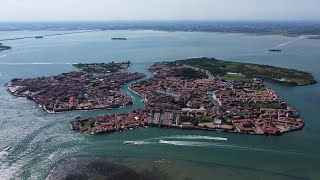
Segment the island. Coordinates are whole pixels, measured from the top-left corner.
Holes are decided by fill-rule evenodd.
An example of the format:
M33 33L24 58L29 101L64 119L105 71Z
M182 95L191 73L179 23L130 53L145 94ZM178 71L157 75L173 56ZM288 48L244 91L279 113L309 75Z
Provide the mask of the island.
M319 40L320 38L320 36L318 35L316 36L310 36L306 39L316 40Z
M280 135L287 132L299 130L304 127L304 121L299 117L299 113L274 91L263 84L262 74L267 72L272 73L266 79L277 75L278 71L282 70L282 75L289 80L291 73L295 74L295 79L299 79L301 74L308 74L303 72L269 66L265 69L259 69L261 65L242 63L236 63L206 58L195 58L184 60L179 60L172 62L160 62L152 65L146 69L154 74L152 78L142 79L146 74L136 72L132 73L126 72L131 62L115 63L103 63L81 64L75 65L82 71L75 71L52 76L25 79L15 78L6 84L9 92L13 95L19 97L25 97L35 103L49 113L53 113L78 110L110 109L126 107L132 105L134 101L119 90L121 86L134 80L140 80L131 83L127 88L139 96L145 104L143 108L137 109L122 113L112 113L97 117L85 118L78 117L69 122L71 129L92 134L103 134L146 126L186 129L194 129L258 135ZM257 71L244 72L241 68L249 68ZM104 74L105 70L110 72L113 68L114 73Z
M299 118L298 112L286 102L274 91L264 85L261 79L246 77L246 80L227 80L222 76L213 76L209 71L213 66L207 64L210 59L206 59L191 66L189 62L193 60L156 63L146 69L155 75L151 78L139 81L130 85L129 89L141 97L145 103L145 107L127 112L109 114L101 116L89 118L77 118L70 121L70 127L74 130L96 135L109 133L147 126L186 129L193 129L219 131L235 133L258 135L280 135L287 132L299 130L303 128L304 124L303 120ZM198 67L208 67L206 70ZM223 72L215 72L219 74Z
M113 62L109 63L93 63L87 64L89 63L82 64L84 63L73 64L73 66L87 73L95 73L100 74L113 73L121 71L123 72L127 71L130 67L131 66L131 62L129 61L125 62L123 62L117 63Z
M249 79L256 78L263 80L281 84L285 85L296 86L301 86L313 84L317 83L312 74L302 71L296 70L265 65L246 63L235 62L218 60L214 58L209 58L203 57L201 58L192 58L184 60L179 60L175 62L175 63L193 66L208 71L215 76L221 77L227 80L243 80L245 81Z
M4 46L1 42L0 44L0 53L2 51L11 49L11 47L9 46Z
M24 97L35 102L40 107L41 107L49 113L53 113L67 111L80 110L109 109L125 107L133 103L131 98L121 93L120 88L123 85L128 82L142 78L146 75L142 73L116 72L109 75L100 75L90 74L83 72L78 72L74 72L64 73L54 76L25 79L15 78L8 83L6 85L11 94L18 97Z
M113 38L110 39L112 40L129 40L127 38L115 37Z

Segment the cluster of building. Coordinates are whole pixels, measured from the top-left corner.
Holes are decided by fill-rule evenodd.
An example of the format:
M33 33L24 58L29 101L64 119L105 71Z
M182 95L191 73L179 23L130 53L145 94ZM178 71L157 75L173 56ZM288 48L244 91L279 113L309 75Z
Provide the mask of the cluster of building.
M226 118L228 123L232 124L236 132L255 134L278 135L282 133L302 129L305 123L299 118L299 113L286 103L276 92L269 88L264 86L259 79L254 79L246 82L236 82L238 83L230 82L221 84L219 89L215 92L214 97L220 104L219 112L220 116Z
M216 79L187 79L173 76L173 72L177 69L186 67L182 66L174 66L176 67L169 66L164 63L157 63L147 69L155 74L152 78L142 81L136 83L130 86L130 89L144 98L147 106L156 107L171 106L176 109L180 109L186 107L193 109L197 109L201 108L210 109L214 106L214 103L209 99L208 92L213 91L215 86L211 86L216 83Z
M180 113L177 111L169 109L154 108L146 107L146 108L134 110L127 112L123 113L109 114L102 116L95 117L91 118L78 118L70 122L70 126L72 130L76 130L93 134L104 134L113 132L148 126L167 127L177 127L182 128L182 123L180 120ZM183 128L185 128L189 125L187 125Z
M186 66L180 65L174 65L167 63L156 63L147 69L155 74L149 79L140 81L131 85L130 90L142 97L145 102L145 108L119 114L110 114L100 117L85 119L77 119L70 122L71 129L89 132L93 134L99 134L149 125L163 127L173 127L185 129L195 129L212 130L250 134L277 135L286 132L302 129L305 123L299 118L299 114L271 89L264 86L260 79L254 79L247 81L227 81L223 80L219 77L210 77L198 79L187 79L183 77L173 76L174 72L181 68L186 68Z
M7 83L8 90L15 96L20 96L25 97L37 103L41 107L50 113L75 110L110 109L129 105L133 103L131 99L120 92L120 87L127 82L145 77L145 75L141 73L134 73L122 72L104 76L90 75L83 72L71 72L67 73L63 73L59 75L47 77L43 77L31 79L14 79L9 83Z

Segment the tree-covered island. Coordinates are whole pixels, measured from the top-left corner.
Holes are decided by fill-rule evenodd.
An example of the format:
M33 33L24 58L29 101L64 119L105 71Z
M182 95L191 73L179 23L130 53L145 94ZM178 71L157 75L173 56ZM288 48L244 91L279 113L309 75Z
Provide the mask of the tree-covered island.
M129 61L126 62L121 62L117 63L113 62L109 63L89 63L91 64L85 63L81 63L73 64L74 67L79 69L87 73L93 73L102 74L109 73L113 73L121 71L127 71L132 63Z
M175 63L180 64L188 65L203 69L209 71L212 75L222 77L227 80L236 80L245 81L254 78L258 78L263 80L282 84L287 85L297 86L301 86L313 84L317 82L314 78L313 75L307 72L296 70L265 65L246 63L235 62L218 60L214 58L209 58L203 57L201 58L193 58L182 60L175 61Z

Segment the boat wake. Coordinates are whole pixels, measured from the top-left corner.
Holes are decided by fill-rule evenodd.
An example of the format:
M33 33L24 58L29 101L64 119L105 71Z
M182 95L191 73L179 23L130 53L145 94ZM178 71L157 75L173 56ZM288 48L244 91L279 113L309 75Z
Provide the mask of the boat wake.
M5 151L1 151L0 154L0 160L4 159L4 155L5 156L9 153Z
M229 138L219 137L209 136L193 135L175 135L171 136L164 136L156 138L146 139L144 140L159 140L176 139L181 140L179 139L184 140L206 140L223 141L227 141L228 139Z
M193 141L175 141L163 140L159 140L159 144L163 144L179 146L184 146L201 147L216 148L229 149L242 151L246 151L267 152L287 154L298 155L306 156L314 158L320 158L320 156L313 154L302 152L290 150L285 151L270 149L262 148L247 146L242 146L234 144L226 144L209 142Z
M180 146L203 146L201 147L206 146L210 146L211 144L212 143L204 142L188 141L171 141L163 140L159 140L159 143L162 144L166 144Z
M225 141L229 140L227 138L219 137L206 136L192 135L184 135L180 136L171 136L163 138L164 139L180 139L195 140L212 140L221 141Z
M306 38L306 36L299 36L299 37L293 40L288 41L284 43L282 43L278 45L273 47L272 49L274 49L285 46L292 43Z

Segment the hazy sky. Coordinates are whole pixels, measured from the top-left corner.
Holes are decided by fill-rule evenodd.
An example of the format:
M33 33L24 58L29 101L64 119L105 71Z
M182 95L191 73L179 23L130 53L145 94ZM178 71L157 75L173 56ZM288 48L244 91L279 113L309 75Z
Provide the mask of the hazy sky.
M76 20L240 20L320 20L320 0L0 0L0 21L47 21Z

